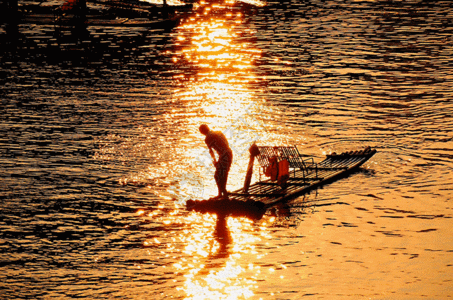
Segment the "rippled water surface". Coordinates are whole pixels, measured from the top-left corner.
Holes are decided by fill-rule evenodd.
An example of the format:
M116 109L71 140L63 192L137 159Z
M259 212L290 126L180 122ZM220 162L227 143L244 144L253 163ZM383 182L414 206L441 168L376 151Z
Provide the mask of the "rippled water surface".
M58 41L54 36L54 26L20 25L21 38L15 45L8 41L3 26L0 32L1 46L0 217L0 298L226 299L446 299L453 296L453 187L453 37L453 9L449 1L305 1L263 2L201 1L173 30L150 30L143 28L89 28L89 35L77 40L68 32ZM202 122L227 133L235 153L227 189L241 188L248 159L246 150L252 139L263 145L297 145L300 151L321 161L325 154L374 146L379 152L355 174L270 210L259 220L231 217L224 219L185 210L184 203L189 198L205 199L217 193L202 137L197 130Z

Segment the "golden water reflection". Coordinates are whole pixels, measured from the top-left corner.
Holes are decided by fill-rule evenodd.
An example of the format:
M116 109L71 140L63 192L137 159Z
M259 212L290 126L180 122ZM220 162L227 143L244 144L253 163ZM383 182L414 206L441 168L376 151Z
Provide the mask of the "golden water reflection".
M266 129L265 119L270 113L265 110L266 100L257 95L256 84L252 90L249 86L260 81L254 74L255 62L261 55L261 50L254 46L253 41L255 33L243 24L243 14L237 9L233 9L234 1L209 3L202 1L194 6L194 13L183 21L174 34L174 48L167 53L177 68L188 72L180 72L172 78L179 84L179 89L174 92L175 101L181 105L181 109L176 109L169 114L169 119L179 119L186 128L185 140L174 147L184 149L173 164L187 166L181 169L179 174L175 173L170 188L176 203L183 204L188 198L203 199L216 195L216 186L212 175L214 169L209 158L201 135L198 130L199 125L205 123L215 130L223 131L233 149L234 159L227 186L230 191L240 187L244 179L248 158L248 148L253 141L266 141L274 137ZM171 270L182 279L178 291L187 299L243 299L251 297L255 294L263 266L255 264L256 260L265 256L260 247L270 238L269 229L274 219L265 215L260 221L207 214L180 212L168 216L162 215L162 223L170 228L182 228L177 232L171 231L165 239L173 241L164 246L163 254L174 257ZM161 240L149 239L143 245L151 247Z
M201 243L200 239L187 241L187 246L185 250L189 252L188 255L193 258L202 256L204 258L201 262L196 258L192 263L200 262L198 265L193 265L184 276L186 279L182 288L187 293L187 299L236 299L240 297L246 298L253 295L252 287L255 283L253 279L249 279L242 277L245 271L243 266L237 261L241 254L245 254L252 250L249 245L256 242L257 237L249 234L247 236L244 232L250 224L247 220L239 220L230 218L226 220L220 217L216 222L210 233L208 233L209 239L203 239L205 243ZM175 266L183 268L180 263ZM235 234L239 231L241 235ZM230 232L229 228L233 228Z
M142 211L136 213L144 219L154 219L158 218L168 227L176 226L181 227L180 233L169 232L171 243L163 242L164 239L168 241L169 237L155 237L144 241L144 247L162 248L162 255L173 257L173 262L170 267L176 276L181 279L181 285L176 290L183 293L185 299L245 299L254 295L260 277L266 268L254 263L254 259L259 256L264 256L256 246L270 240L269 226L274 222L274 218L265 216L259 221L253 221L245 218L217 217L217 215L192 213L188 214L181 214L176 210L162 215L157 210L147 215Z
M243 22L241 13L235 11L228 6L228 0L225 4L213 3L207 3L202 1L196 5L194 14L190 17L183 21L182 25L177 28L176 34L175 51L172 58L175 65L187 66L196 71L195 75L178 75L174 78L183 83L184 87L174 96L191 107L197 114L193 116L195 124L203 122L214 127L223 129L230 124L254 102L256 97L248 87L249 82L257 80L253 73L253 65L255 60L261 56L261 50L255 48L248 39L239 40L239 34L253 37L254 31L242 27L239 31L236 27Z
M182 59L197 65L198 69L206 72L211 70L215 72L204 74L214 79L224 78L214 76L222 74L218 71L225 72L229 72L244 73L251 69L254 60L261 54L261 50L253 48L248 42L237 42L239 36L235 31L235 26L241 24L241 13L226 13L226 20L212 19L206 19L196 22L193 18L189 18L187 23L178 28L184 33L177 37L178 42L176 44L184 47L180 53L181 57L174 57L173 60L176 63ZM250 29L243 29L243 35L253 36L254 32ZM188 32L190 34L189 41L187 36Z

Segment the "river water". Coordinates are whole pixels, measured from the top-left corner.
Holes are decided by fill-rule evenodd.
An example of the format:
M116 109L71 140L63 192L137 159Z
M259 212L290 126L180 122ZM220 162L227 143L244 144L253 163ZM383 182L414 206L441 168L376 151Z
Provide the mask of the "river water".
M2 28L0 162L1 166L0 239L0 298L225 299L450 299L453 295L453 160L453 8L448 1L310 1L251 2L199 2L174 30L148 30L144 28L89 28L89 36L75 42L67 34L59 46L52 26L21 25L17 50L7 42ZM234 160L228 183L228 190L240 188L244 179L249 144L255 139L259 145L297 145L300 151L321 161L326 154L371 146L378 151L359 172L270 210L259 220L231 217L219 223L214 215L186 211L184 204L188 198L205 199L217 193L203 139L197 129L201 122L226 133L234 150Z

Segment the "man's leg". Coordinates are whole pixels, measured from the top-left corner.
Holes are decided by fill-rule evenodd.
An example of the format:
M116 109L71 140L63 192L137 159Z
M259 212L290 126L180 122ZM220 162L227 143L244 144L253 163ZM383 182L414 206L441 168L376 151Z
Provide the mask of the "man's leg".
M221 187L222 195L224 196L228 196L228 191L227 193L226 187L228 176L228 171L224 169L223 169L221 173L222 173L221 180Z
M228 177L229 170L231 166L232 162L232 157L228 156L230 155L226 155L221 157L220 163L221 162L219 166L221 170L220 169L221 187L221 191L224 197L228 197L228 193L226 188Z
M216 170L214 176L216 183L216 184L218 188L218 197L221 197L222 195L222 184L221 171L222 171L220 167L218 166L217 165Z

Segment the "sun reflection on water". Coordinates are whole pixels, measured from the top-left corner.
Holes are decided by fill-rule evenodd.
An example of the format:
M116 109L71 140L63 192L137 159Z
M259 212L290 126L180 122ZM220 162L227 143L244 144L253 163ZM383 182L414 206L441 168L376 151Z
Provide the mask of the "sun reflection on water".
M235 27L242 25L243 15L230 7L235 1L226 1L222 3L209 3L201 1L194 6L195 13L184 21L177 29L175 39L175 48L171 54L173 62L182 68L188 66L197 72L193 74L178 75L174 77L183 87L174 95L180 102L185 104L185 112L194 112L186 114L185 121L190 128L189 136L195 140L203 140L198 131L198 126L203 123L208 124L212 129L224 131L236 124L237 128L251 127L246 121L238 125L238 117L257 113L265 101L261 99L248 88L249 84L258 80L253 73L254 63L261 55L261 51L252 46L249 39L241 39L242 34L253 38L254 32L244 26L239 29ZM182 248L182 254L185 258L173 264L174 271L181 273L185 279L179 290L185 294L185 299L243 299L253 296L257 273L261 270L247 260L243 261L243 256L257 256L256 244L267 238L266 226L258 226L252 221L245 218L235 218L215 215L191 213L185 219L186 228L177 238ZM239 151L234 151L234 166L230 172L229 186L240 185L245 170L237 167L244 158ZM227 136L232 147L237 146L233 138ZM192 155L200 155L200 148L197 152L191 152L191 159L198 159ZM254 142L251 136L244 144Z
M241 256L249 254L256 254L255 245L263 239L263 235L255 233L253 227L253 222L244 218L228 218L226 222L227 226L225 229L231 237L231 241L224 236L218 236L218 228L213 232L217 234L210 237L217 240L216 247L212 247L207 260L198 267L193 268L187 275L182 289L186 292L186 299L245 299L254 295L253 289L256 284L256 277L260 271L260 268L255 266L251 263L247 263L241 260ZM229 247L224 251L227 253L219 253L223 243L228 243ZM214 267L216 259L223 259L219 266Z
M179 57L173 57L174 62L184 60L196 65L200 70L205 71L211 70L216 72L210 75L219 74L219 71L235 72L244 73L252 68L254 62L261 54L261 50L252 47L250 43L242 41L238 43L239 34L235 32L235 27L241 23L241 14L225 13L225 19L206 19L198 20L195 18L189 18L187 23L183 24L179 29L181 34L177 36L177 40L176 45L181 45L183 48L179 54ZM255 35L253 31L249 29L243 30L242 34L251 36ZM206 8L202 15L206 15L208 11ZM189 33L190 37L186 37ZM216 79L215 75L212 79Z
M162 223L169 227L180 227L179 231L171 233L171 243L165 243L161 242L165 237L152 237L143 242L143 247L161 248L161 255L175 258L170 266L171 270L181 281L181 286L176 290L183 293L185 299L246 299L254 295L254 291L263 268L249 259L258 256L260 250L256 249L256 245L265 243L270 238L269 229L274 219L266 216L258 222L244 218L220 217L210 214L200 214L196 213L182 214L175 210L168 213L148 214L138 210L137 215L144 219L158 217Z
M185 82L185 88L175 95L179 100L195 109L197 113L190 122L197 124L205 123L213 127L224 128L230 124L250 106L256 100L256 96L248 89L248 84L256 79L252 72L254 61L261 56L261 51L255 48L248 42L239 40L238 31L234 28L242 22L241 13L234 12L227 6L216 3L210 4L201 1L196 7L194 15L184 21L182 25L178 27L175 45L176 49L172 54L173 61L181 66L189 65L198 72L187 83L185 76L178 75L175 79ZM253 32L247 29L243 34L253 36Z

